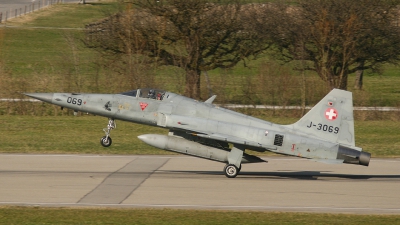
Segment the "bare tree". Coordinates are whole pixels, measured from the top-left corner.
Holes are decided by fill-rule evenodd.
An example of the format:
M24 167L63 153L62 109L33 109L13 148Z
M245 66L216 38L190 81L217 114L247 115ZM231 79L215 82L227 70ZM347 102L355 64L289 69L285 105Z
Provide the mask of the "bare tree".
M399 61L400 51L400 34L398 24L398 8L399 0L361 0L357 1L339 0L297 0L295 4L271 4L263 10L268 16L260 30L268 34L273 41L278 50L280 59L287 61L298 60L304 60L308 62L306 69L315 71L327 84L329 88L347 89L348 75L357 71L362 71L368 69L376 69L384 63L395 63Z
M146 0L129 1L132 5L131 9L120 13L109 18L101 24L94 26L88 34L88 46L97 48L112 55L121 54L130 55L144 59L151 63L156 63L160 65L170 65L180 67L186 71L186 80L185 95L194 98L200 98L200 77L201 71L206 71L218 68L227 68L232 67L245 58L251 56L256 56L268 48L269 46L253 28L250 19L254 16L251 11L255 9L254 5L244 5L238 1L226 1L222 4L211 3L206 0L166 0L162 1Z

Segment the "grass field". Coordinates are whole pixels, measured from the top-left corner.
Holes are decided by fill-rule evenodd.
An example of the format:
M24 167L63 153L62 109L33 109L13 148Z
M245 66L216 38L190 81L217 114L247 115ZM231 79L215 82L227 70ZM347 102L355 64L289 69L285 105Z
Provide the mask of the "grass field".
M151 147L138 140L137 136L141 134L150 133L161 133L166 131L159 128L152 127L119 121L117 121L117 128L110 133L113 140L113 145L109 148L105 148L100 145L100 138L104 136L103 128L107 127L108 120L106 118L93 116L71 117L64 116L62 117L43 117L21 116L0 116L1 133L7 136L7 143L1 146L1 152L43 153L62 153L67 154L71 153L92 154L168 154L168 152Z
M0 28L0 77L2 81L0 85L0 95L4 97L21 97L16 93L25 92L91 92L114 93L136 88L141 85L140 81L135 81L113 71L99 66L100 60L94 51L86 48L82 45L83 33L82 29L88 23L99 20L120 9L117 3L103 3L82 5L74 4L59 4L31 14L7 22L8 27ZM292 71L290 64L282 65L265 57L256 60L248 61L245 67L242 62L232 69L218 69L208 72L213 93L218 94L217 103L231 103L291 105L300 105L300 74ZM386 65L382 75L366 72L364 80L364 91L354 93L354 99L355 105L371 106L400 106L400 74L397 66ZM176 68L162 67L145 73L151 74L154 79L153 86L179 93L183 93L184 77L183 71ZM307 99L307 104L313 105L326 93L326 89L318 76L313 73L306 73ZM206 80L202 78L202 98L207 98L208 93ZM354 75L349 78L349 90L352 90Z
M110 13L116 11L116 4L90 4L86 5L68 4L59 4L25 16L14 19L6 23L8 27L2 28L2 32L1 45L2 43L1 54L5 68L11 72L14 76L28 76L33 73L45 73L46 76L55 72L47 68L53 66L55 70L65 56L71 54L71 49L65 39L66 34L82 36L82 30L86 24L93 22L105 17ZM80 51L81 63L84 64L90 62L91 51Z
M159 128L130 123L121 121L117 121L117 129L111 131L111 136L113 139L113 144L110 148L105 148L100 145L100 139L105 133L101 130L107 126L108 120L102 117L86 115L76 117L72 116L60 116L56 117L50 116L45 117L29 116L6 116L4 115L0 117L0 132L3 138L2 144L0 148L0 152L7 153L60 153L67 154L71 153L88 154L170 154L172 153L151 147L139 140L137 136L144 134L152 133L167 134L167 130ZM400 141L399 137L400 129L400 122L386 121L355 121L356 144L361 147L366 151L372 153L372 157L395 157L400 155ZM298 120L294 118L270 117L262 117L263 119L282 124L288 124Z
M293 213L260 212L250 211L246 212L230 211L182 210L178 210L164 209L160 210L152 209L82 209L60 208L10 207L2 207L0 210L0 224L39 224L43 225L48 224L138 224L188 224L192 225L221 224L320 224L382 224L400 224L400 215L362 215L340 214Z

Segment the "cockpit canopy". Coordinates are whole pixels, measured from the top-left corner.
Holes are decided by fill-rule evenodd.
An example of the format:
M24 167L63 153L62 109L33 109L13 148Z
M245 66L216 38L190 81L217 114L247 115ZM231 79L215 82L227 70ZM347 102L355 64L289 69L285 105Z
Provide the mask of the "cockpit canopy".
M157 89L147 88L143 88L141 89L133 90L121 93L123 95L131 96L132 97L147 98L158 100L162 100L165 94L165 91Z

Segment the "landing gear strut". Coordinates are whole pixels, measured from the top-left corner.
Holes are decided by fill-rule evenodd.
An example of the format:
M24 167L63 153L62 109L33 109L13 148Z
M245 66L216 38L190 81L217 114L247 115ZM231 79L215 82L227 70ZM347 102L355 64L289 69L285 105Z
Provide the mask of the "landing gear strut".
M100 141L101 145L104 147L108 147L112 144L112 140L110 136L110 134L111 130L116 128L116 124L114 120L115 119L110 118L106 129L105 127L103 130L105 132L105 136L102 137Z
M241 145L234 145L228 155L228 162L224 168L224 173L226 177L231 178L235 178L239 173L241 169L241 163L242 159L245 149L245 147Z

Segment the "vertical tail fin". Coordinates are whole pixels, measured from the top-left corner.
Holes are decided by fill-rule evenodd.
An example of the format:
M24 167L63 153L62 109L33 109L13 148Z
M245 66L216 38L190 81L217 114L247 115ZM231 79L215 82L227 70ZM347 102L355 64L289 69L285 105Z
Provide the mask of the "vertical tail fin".
M350 92L338 89L334 89L329 93L305 115L297 122L291 125L294 130L298 130L306 133L311 136L326 140L343 144L349 146L355 146L354 126L353 109L352 93Z

